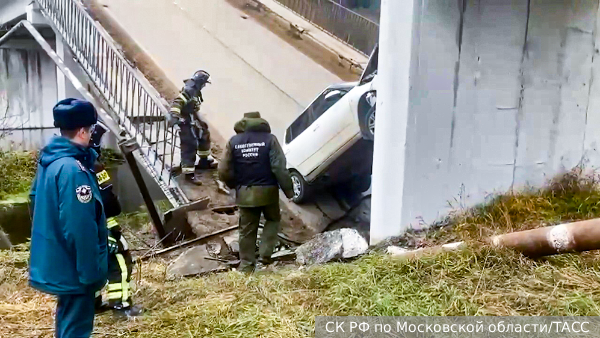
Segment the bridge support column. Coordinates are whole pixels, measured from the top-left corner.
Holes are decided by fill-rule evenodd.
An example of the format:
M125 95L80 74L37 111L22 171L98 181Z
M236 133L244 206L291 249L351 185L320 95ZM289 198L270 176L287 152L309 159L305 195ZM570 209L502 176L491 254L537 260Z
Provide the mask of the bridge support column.
M414 0L383 0L381 7L379 67L377 89L376 133L374 149L371 218L370 238L371 244L375 244L389 237L401 235L406 229L406 225L402 224L406 157L407 124L409 113L409 103L411 64L413 45Z

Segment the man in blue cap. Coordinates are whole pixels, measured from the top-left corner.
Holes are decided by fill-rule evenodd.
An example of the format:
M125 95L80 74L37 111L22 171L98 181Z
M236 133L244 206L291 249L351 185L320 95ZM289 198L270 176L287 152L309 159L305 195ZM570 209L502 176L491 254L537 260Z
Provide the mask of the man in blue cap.
M103 205L96 177L91 170L97 157L97 153L88 147L97 119L97 111L90 102L74 99L66 99L57 103L53 110L54 124L60 130L61 136L53 138L41 151L38 167L30 196L33 210L33 221L31 243L29 280L32 287L43 292L57 296L56 338L79 338L90 337L93 327L95 308L95 293L103 287L107 280L107 228Z

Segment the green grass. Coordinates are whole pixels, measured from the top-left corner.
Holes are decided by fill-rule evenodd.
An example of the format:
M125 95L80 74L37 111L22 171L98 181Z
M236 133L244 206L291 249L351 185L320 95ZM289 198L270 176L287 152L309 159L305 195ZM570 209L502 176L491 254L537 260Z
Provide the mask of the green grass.
M37 169L37 152L0 151L0 200L6 199L13 195L21 195L29 191ZM102 148L102 159L108 166L122 164L124 160L120 154L112 149Z
M36 170L36 154L32 152L4 152L0 151L0 199L5 199L10 195L21 194L30 190L31 183L34 178Z
M375 252L349 263L335 263L303 269L291 268L248 276L235 272L200 277L170 280L166 274L167 263L157 259L146 262L138 270L136 299L150 311L141 319L127 322L115 319L106 313L96 320L96 337L312 337L315 315L363 315L374 316L429 315L434 316L459 315L600 315L600 256L597 251L578 254L565 254L532 260L510 250L499 250L477 244L477 240L494 233L533 228L553 223L599 216L600 195L596 189L595 177L570 174L555 181L545 189L501 196L487 205L456 213L445 222L445 227L418 235L425 245L465 239L473 244L469 249L410 260L400 260ZM21 337L35 337L51 333L54 301L28 288L26 277L27 250L23 248L0 253L0 299L7 300L0 305L0 336Z

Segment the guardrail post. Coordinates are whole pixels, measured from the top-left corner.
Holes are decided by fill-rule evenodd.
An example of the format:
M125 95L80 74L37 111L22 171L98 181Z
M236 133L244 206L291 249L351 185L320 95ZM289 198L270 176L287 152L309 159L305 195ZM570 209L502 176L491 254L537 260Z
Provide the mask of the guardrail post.
M143 178L142 174L137 164L137 162L134 156L134 151L139 150L139 146L132 138L118 143L130 168L136 181L148 210L149 215L160 238L164 242L168 234L165 232L162 220L158 211L152 199L146 183Z

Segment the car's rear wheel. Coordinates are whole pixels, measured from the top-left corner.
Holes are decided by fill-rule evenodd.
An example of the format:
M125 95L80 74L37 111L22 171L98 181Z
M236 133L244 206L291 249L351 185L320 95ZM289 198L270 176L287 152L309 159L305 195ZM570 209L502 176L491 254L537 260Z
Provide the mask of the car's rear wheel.
M373 141L375 136L375 119L376 105L373 105L365 115L362 122L362 128L363 136L365 139Z
M304 202L308 197L310 188L308 184L304 178L299 172L295 171L291 171L290 174L293 185L293 190L294 194L292 200L295 203L300 204Z

